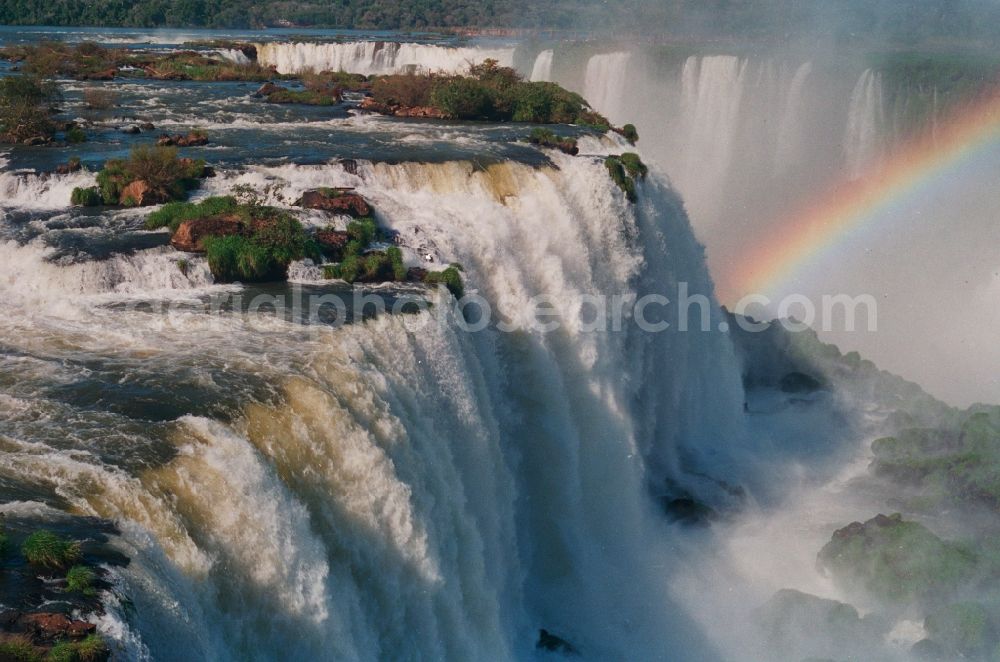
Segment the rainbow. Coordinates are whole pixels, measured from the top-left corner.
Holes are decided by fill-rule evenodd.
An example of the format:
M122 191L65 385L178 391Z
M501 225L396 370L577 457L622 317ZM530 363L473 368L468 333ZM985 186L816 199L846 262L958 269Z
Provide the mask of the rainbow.
M891 215L886 213L890 208L923 190L954 167L1000 142L1000 90L960 109L940 123L931 136L928 132L909 141L893 152L874 170L858 180L834 187L773 226L776 230L765 235L762 242L752 247L716 277L719 299L729 305L748 293L768 293L790 282L819 257L837 248L856 228L877 224Z

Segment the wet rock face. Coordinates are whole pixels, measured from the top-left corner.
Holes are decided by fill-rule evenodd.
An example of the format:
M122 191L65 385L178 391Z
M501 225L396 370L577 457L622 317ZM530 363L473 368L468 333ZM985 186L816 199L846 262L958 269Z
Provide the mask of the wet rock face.
M539 637L536 646L537 649L551 652L557 652L569 655L579 655L578 649L566 640L552 633L545 629L539 629Z

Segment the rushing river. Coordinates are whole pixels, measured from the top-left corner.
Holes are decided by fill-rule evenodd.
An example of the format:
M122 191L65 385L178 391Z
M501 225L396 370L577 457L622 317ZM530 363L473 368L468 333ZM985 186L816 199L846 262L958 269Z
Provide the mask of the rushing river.
M490 660L547 658L537 645L540 629L558 634L590 660L730 660L739 645L721 641L709 622L731 615L721 604L729 579L693 573L703 535L668 523L662 500L690 494L718 508L777 499L797 484L774 459L789 449L807 458L852 455L888 415L880 401L856 417L842 403L796 417L802 403L746 402L742 365L724 328L705 258L680 199L659 167L639 187L639 204L630 204L607 176L603 157L629 149L619 137L572 127L558 129L581 140L579 157L535 149L522 141L529 127L395 119L357 113L353 97L331 108L267 104L252 96L258 84L121 80L113 82L62 82L61 116L86 122L90 141L70 148L16 147L0 155L0 498L5 516L85 532L97 526L128 563L107 562L111 585L98 624L122 660ZM389 306L405 294L430 303L419 312L336 315L276 312L274 302L356 294L348 287L324 281L310 264L294 264L290 284L252 287L214 284L204 259L175 252L164 233L143 230L146 209L92 211L68 205L72 188L91 185L99 165L160 134L207 130L211 144L181 150L215 168L193 199L251 186L271 204L288 206L308 189L351 186L372 203L379 223L396 233L409 263L463 264L467 289L517 323L544 295L563 324L554 333L515 323L515 331L464 329L448 295L424 287L368 289ZM312 66L369 73L460 69L475 58L493 57L537 78L564 77L618 122L629 120L621 77L629 56L611 52L571 73L549 49L411 35L289 31L205 33L3 28L0 41L87 40L142 49L172 49L197 38L256 42L262 61L290 74ZM716 110L689 108L684 127L650 135L652 163L683 134L689 142L671 162L709 226L732 200L710 200L700 187L725 186L745 98L732 98L744 77L771 75L790 131L770 145L784 164L805 158L796 98L815 74L803 63L759 73L744 61L696 59L675 68L683 94ZM589 299L677 291L706 296L709 331L646 334L626 314L623 325L596 332L580 320ZM878 157L879 127L871 126L875 78L846 100L843 135L827 135L841 162L853 166ZM804 538L820 541L837 518L824 502ZM93 87L114 91L114 108L91 111L82 96ZM687 181L684 161L700 150L705 181ZM769 422L748 423L747 408L759 404L776 412ZM72 174L48 174L75 154L85 168ZM736 592L747 601L761 598L774 582ZM157 129L129 135L120 129L146 122ZM815 581L807 553L795 569ZM314 212L299 212L306 225L324 223ZM807 453L799 434L814 429ZM742 529L748 548L762 542Z

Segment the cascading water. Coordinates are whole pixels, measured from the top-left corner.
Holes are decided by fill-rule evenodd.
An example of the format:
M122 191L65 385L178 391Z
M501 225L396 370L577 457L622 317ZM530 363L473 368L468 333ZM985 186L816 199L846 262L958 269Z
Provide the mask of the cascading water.
M684 64L682 75L681 118L686 144L684 151L685 164L676 175L678 185L699 209L706 209L712 217L719 212L709 200L717 195L717 191L725 189L726 179L732 165L735 143L738 133L741 106L743 102L747 62L732 56L713 56L699 57L691 56Z
M584 80L583 95L594 108L608 116L611 121L622 122L625 99L624 95L627 79L627 68L632 55L628 51L594 55L588 60Z
M2 244L5 269L40 274L30 296L8 299L36 314L7 316L0 324L5 350L34 356L20 383L29 389L80 352L123 371L140 370L180 393L196 382L216 399L234 395L210 376L222 367L241 395L230 418L190 413L141 431L124 415L101 422L108 439L132 435L134 444L169 447L168 460L135 471L107 459L105 451L41 436L28 413L5 430L0 475L43 483L76 512L118 520L132 564L114 574L137 608L109 614L135 656L196 659L521 659L531 656L539 627L560 631L593 658L612 659L689 648L687 659L702 659L708 649L666 602L671 544L648 493L670 482L714 499L716 484L698 475L739 481L734 456L742 398L738 370L725 335L712 332L644 334L627 319L622 331L593 332L580 320L589 296L621 294L627 299L687 281L691 293L712 294L700 252L674 195L651 175L635 207L608 180L601 158L553 155L557 168L501 163L481 169L461 161L438 164L359 164L355 175L336 165L257 168L210 183L220 193L237 183L270 183L286 200L316 186L353 186L374 203L381 223L398 232L406 244L428 243L465 266L468 284L512 322L525 322L535 296L548 295L564 324L560 331L469 332L419 316L391 315L334 330L259 319L252 329L238 315L213 317L183 307L158 315L104 306L111 294L176 290L174 297L206 287L198 265L182 277L166 248L73 267L47 264L37 245ZM127 265L157 263L171 279L144 276ZM42 398L21 402L30 411L68 405ZM13 277L0 279L6 295L25 284ZM97 424L96 413L81 413L80 429ZM68 292L59 283L84 283ZM74 291L103 298L73 298Z
M861 176L867 169L877 162L882 152L882 144L884 125L883 91L881 77L877 72L869 69L862 74L851 95L843 148L846 168L849 176L855 178Z
M785 98L784 107L778 127L778 137L776 142L774 162L779 174L784 174L796 167L799 162L803 147L804 135L802 125L805 100L805 86L807 81L812 73L813 66L811 62L805 62L798 67L789 85Z
M551 48L543 51L538 54L533 65L529 78L532 81L550 81L552 74L552 67L554 52Z
M515 48L452 47L412 43L362 41L345 43L273 42L256 44L258 61L265 66L274 66L279 73L288 74L310 70L317 71L343 71L368 75L380 75L400 73L411 70L435 72L455 73L467 70L469 66L490 58L505 66L512 66Z

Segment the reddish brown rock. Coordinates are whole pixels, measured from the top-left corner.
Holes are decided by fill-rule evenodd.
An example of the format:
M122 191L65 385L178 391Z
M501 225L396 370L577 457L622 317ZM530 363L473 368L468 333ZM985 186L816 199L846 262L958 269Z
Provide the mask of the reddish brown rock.
M165 134L161 135L156 142L157 146L175 146L182 147L203 146L209 144L209 140L206 134L197 131L193 131L185 135L178 134L173 136Z
M443 111L435 107L427 106L421 106L407 107L403 106L396 109L394 115L398 117L416 118L447 119L448 115Z
M399 117L418 118L447 119L448 115L440 109L430 106L408 106L380 103L376 101L371 97L365 97L361 102L359 106L361 110Z
M304 192L296 204L304 208L321 210L338 214L344 214L356 217L370 216L371 212L370 206L363 197L355 193L350 193L348 189L318 189Z
M349 234L345 231L329 230L321 230L316 233L314 237L319 244L325 248L336 250L342 250L350 240Z
M205 251L204 241L207 236L227 236L244 234L247 230L237 217L210 217L186 221L181 224L171 238L171 245L177 250L196 253Z
M67 163L58 165L55 170L56 174L64 175L80 171L82 168L81 162L77 159L72 159Z
M71 619L64 614L54 613L32 613L23 615L18 621L19 628L42 640L53 640L65 638L81 638L96 632L96 626L92 623Z
M116 68L110 68L102 71L92 72L85 72L78 75L76 79L80 80L111 81L115 79L117 71Z
M121 194L119 199L119 203L125 206L145 206L163 203L167 201L167 197L160 191L154 190L145 180L137 180L126 185Z

